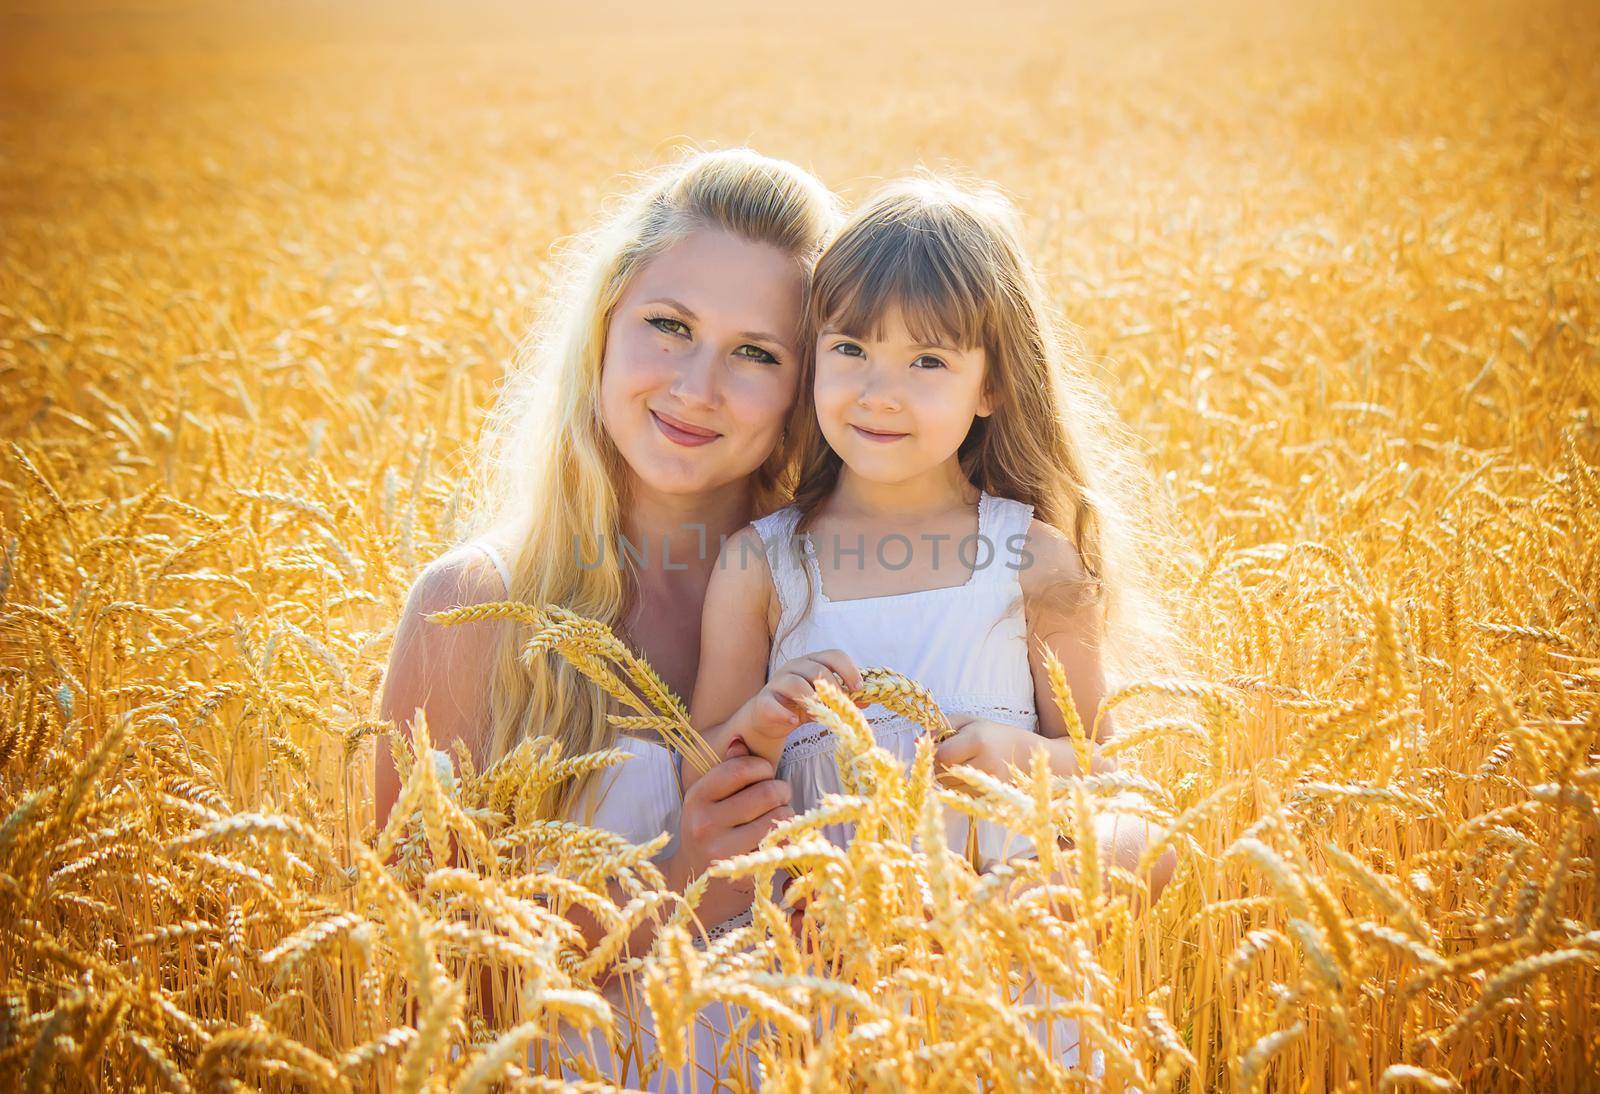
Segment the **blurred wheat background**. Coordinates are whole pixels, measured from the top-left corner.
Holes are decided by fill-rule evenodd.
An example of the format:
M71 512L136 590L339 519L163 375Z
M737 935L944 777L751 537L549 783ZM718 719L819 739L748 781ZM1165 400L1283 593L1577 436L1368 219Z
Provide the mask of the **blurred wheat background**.
M612 953L585 953L555 913L571 901L601 909L617 940L647 914L674 921L642 968L666 1026L688 999L734 998L765 1019L749 1034L772 1088L1051 1088L1088 1080L1028 1051L993 966L1009 953L1060 984L1088 978L1077 1016L1114 1089L1580 1089L1595 1084L1600 950L1600 549L1600 197L1600 20L1588 3L1257 4L807 6L805 17L733 6L586 4L581 14L504 5L10 6L0 27L0 1070L21 1087L445 1089L554 1085L551 1021L608 1022L593 980ZM1054 289L1177 503L1194 550L1164 561L1189 614L1203 679L1117 694L1124 777L982 790L977 808L1077 832L1115 794L1175 831L1180 871L1155 908L1131 915L1129 878L1103 879L1063 850L1069 884L1025 898L906 842L947 798L874 764L842 704L838 726L864 771L839 809L875 822L849 854L827 850L798 823L790 849L732 865L756 876L785 864L810 880L823 960L796 950L781 919L762 907L748 953L695 951L644 850L526 815L532 790L594 761L524 749L507 768L443 784L429 764L410 767L404 824L376 839L369 790L373 747L391 747L372 710L393 624L415 572L452 541L463 459L510 351L545 286L551 243L585 223L622 173L658 162L681 140L755 147L809 165L850 198L919 161L960 163L1015 193ZM636 894L625 908L605 899L608 873Z

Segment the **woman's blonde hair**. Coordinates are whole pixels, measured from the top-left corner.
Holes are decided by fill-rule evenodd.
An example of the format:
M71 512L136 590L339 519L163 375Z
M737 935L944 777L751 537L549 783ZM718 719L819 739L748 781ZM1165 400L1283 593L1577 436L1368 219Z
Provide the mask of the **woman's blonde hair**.
M699 228L715 229L779 249L795 259L807 278L839 215L837 200L817 176L791 163L739 148L693 152L645 175L597 225L568 245L547 309L521 344L484 432L472 513L465 519L466 538L488 534L507 545L511 599L536 605L555 604L619 629L633 605L635 585L617 551L607 551L591 566L585 544L617 542L626 505L624 461L601 423L599 389L606 334L614 308L640 270L660 253ZM527 635L507 625L489 680L491 719L488 762L500 760L526 738L551 736L567 756L612 746L618 734L606 719L606 696L554 653L528 670L517 658ZM791 495L795 477L793 443L798 405L785 431L787 438L754 475L753 504L759 513L778 507ZM542 816L563 817L593 779L593 773L548 790L539 805Z
M991 415L976 418L956 454L962 471L973 487L1034 506L1034 517L1068 535L1088 572L1088 587L1074 592L1103 598L1103 664L1111 680L1175 672L1179 662L1172 615L1159 595L1150 562L1172 537L1172 522L1112 406L1085 368L1075 331L1053 309L1040 276L1026 255L1017 209L996 186L926 170L885 184L848 218L817 264L807 311L803 381L811 390L819 332L826 327L860 339L879 332L888 313L897 307L910 334L920 342L984 349ZM812 412L798 426L800 454L795 550L838 481L842 459L828 445Z

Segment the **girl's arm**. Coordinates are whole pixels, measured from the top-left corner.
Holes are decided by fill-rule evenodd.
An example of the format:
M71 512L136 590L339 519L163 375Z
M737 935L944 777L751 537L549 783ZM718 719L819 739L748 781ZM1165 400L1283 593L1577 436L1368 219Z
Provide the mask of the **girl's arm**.
M1104 743L1113 734L1110 717L1103 719L1096 736L1094 722L1106 689L1100 650L1102 634L1102 604L1099 585L1090 579L1079 553L1067 535L1050 525L1035 519L1029 528L1027 549L1033 560L1020 571L1028 629L1029 663L1034 683L1040 735L1046 739L1053 771L1059 775L1082 775L1069 736L1066 719L1056 705L1041 644L1050 649L1061 664L1079 717L1093 744ZM1117 769L1115 758L1100 756L1096 748L1091 767L1094 773Z
M1070 777L1081 774L1064 717L1056 706L1042 647L1048 648L1060 662L1085 732L1092 735L1091 773L1117 770L1116 760L1100 755L1098 748L1114 735L1109 716L1102 720L1097 734L1093 722L1107 691L1099 649L1103 631L1102 601L1098 584L1090 580L1079 553L1067 537L1054 527L1036 520L1030 525L1027 548L1033 560L1020 571L1028 628L1029 662L1034 682L1039 729L1054 775ZM1103 870L1113 865L1132 874L1152 841L1164 839L1164 830L1142 818L1108 808L1097 813L1093 822ZM1147 875L1150 899L1157 897L1176 871L1176 853L1168 846ZM998 746L1012 763L1020 766L1038 739L1024 750ZM1035 886L1029 881L1012 892L1017 897ZM1142 908L1145 896L1134 893L1133 908ZM1011 728L986 723L998 733L1014 732ZM1051 885L1064 882L1059 871L1048 878ZM1018 857L1037 858L1036 851Z
M691 724L704 736L719 759L735 737L743 737L754 755L756 742L748 738L750 702L765 685L770 644L769 620L775 591L761 540L753 526L745 526L723 544L703 602L700 655L695 687L690 706ZM685 795L703 774L686 763L681 768ZM776 756L763 757L775 762Z
M776 594L758 535L750 526L726 541L704 601L701 648L695 693L691 706L691 721L720 758L734 738L741 739L750 753L777 767L787 736L808 718L805 703L815 697L815 682L828 678L848 693L862 690L861 673L847 653L837 649L813 651L783 663L767 679L771 632L777 621ZM684 765L682 779L685 794L701 775Z
M1021 727L958 714L949 717L955 732L935 747L935 762L941 781L959 790L964 784L944 774L945 769L966 763L1000 780L1010 780L1012 766L1026 775L1032 754L1043 747L1054 775L1068 778L1083 774L1063 715L1056 705L1043 649L1048 648L1061 663L1079 717L1089 734L1106 689L1099 653L1101 629L1097 585L1089 580L1078 553L1065 535L1036 519L1030 527L1026 552L1019 571L1027 628L1028 656L1039 724L1037 732ZM1117 769L1114 759L1101 756L1091 742L1091 774ZM1110 737L1108 720L1102 722L1100 738Z

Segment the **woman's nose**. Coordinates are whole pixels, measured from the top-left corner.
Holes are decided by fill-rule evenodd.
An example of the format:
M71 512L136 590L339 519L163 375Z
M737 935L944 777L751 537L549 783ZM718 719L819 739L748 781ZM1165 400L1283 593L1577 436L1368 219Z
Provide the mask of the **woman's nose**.
M687 405L708 406L716 404L718 392L717 361L715 348L707 346L697 347L695 352L683 359L681 368L669 391Z

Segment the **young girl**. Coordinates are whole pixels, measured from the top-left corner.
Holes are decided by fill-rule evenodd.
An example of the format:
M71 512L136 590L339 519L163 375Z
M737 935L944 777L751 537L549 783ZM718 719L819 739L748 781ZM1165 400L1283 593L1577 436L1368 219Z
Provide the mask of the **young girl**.
M935 752L939 769L966 763L1004 780L1008 763L1026 771L1031 751L1043 748L1056 775L1081 775L1048 679L1042 645L1061 661L1083 725L1090 727L1106 687L1104 653L1159 638L1164 623L1141 593L1130 466L1111 411L1056 341L1040 281L1024 255L1015 213L999 193L926 176L890 183L853 216L819 261L807 316L816 414L802 443L802 478L793 503L743 529L727 542L707 593L703 643L691 716L716 748L737 736L756 754L775 758L797 814L842 788L832 732L805 719L803 703L820 677L858 690L861 666L887 666L927 686L957 729ZM909 765L921 727L874 704L864 710L878 743ZM977 832L981 866L1034 850L1026 837L984 821ZM948 812L951 847L965 850L968 819ZM824 830L842 844L850 825Z

